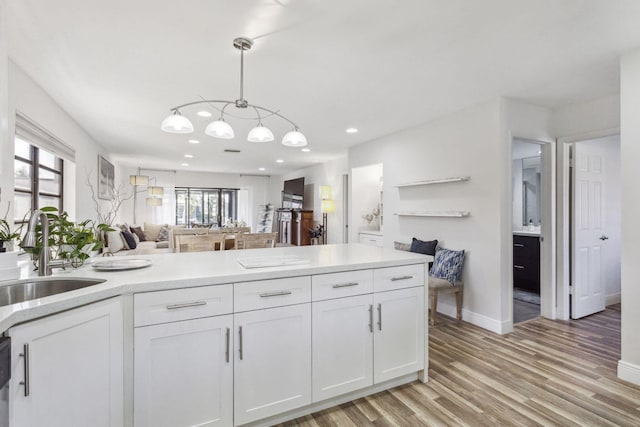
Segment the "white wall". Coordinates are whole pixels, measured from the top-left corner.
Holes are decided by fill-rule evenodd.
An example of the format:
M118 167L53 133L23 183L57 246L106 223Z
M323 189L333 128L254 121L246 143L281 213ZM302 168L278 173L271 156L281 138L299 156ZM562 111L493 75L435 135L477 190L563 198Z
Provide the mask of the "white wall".
M622 378L640 385L640 341L638 337L638 326L640 322L640 288L639 284L640 270L640 228L637 223L640 216L640 197L638 197L638 184L640 180L640 124L638 117L640 110L640 49L624 55L621 60L621 197L622 203L621 278L622 305L621 320L621 360L618 366L618 375Z
M620 125L620 95L616 95L608 96L585 102L568 105L554 111L551 122L553 135L557 137L563 137L574 136L607 129L618 128Z
M577 143L590 148L593 151L597 150L602 157L604 162L603 167L605 174L604 188L605 194L605 219L604 232L609 239L605 242L604 260L604 276L607 300L607 305L620 302L620 250L621 226L620 173L620 135L611 136L584 141Z
M379 218L375 218L371 223L367 222L363 215L368 214L372 214L373 210L381 203L381 180L384 176L383 164L378 164L356 167L351 170L351 197L350 197L352 209L350 217L350 242L359 242L358 232L364 229L379 229Z
M109 158L102 146L88 135L81 126L59 107L51 97L15 64L9 60L9 107L8 111L9 135L15 135L15 115L17 110L27 116L68 145L74 148L76 152L76 167L68 170L69 174L65 173L65 177L68 181L65 187L65 208L71 217L80 220L96 218L95 207L85 182L88 173L93 183L97 187L97 173L98 153ZM13 183L11 179L3 178L3 197L13 198ZM10 143L3 146L2 155L11 160L15 154L11 137ZM8 169L4 167L2 176L6 177L10 172L12 179L13 166Z
M501 223L500 206L507 206L505 215L510 215L511 208L503 200L510 199L504 189L510 187L510 149L505 149L501 134L501 102L497 101L457 112L423 125L386 136L377 140L351 147L349 151L349 169L379 163L383 163L384 179L384 208L385 212L384 245L392 248L394 240L409 242L413 236L425 240L438 239L446 248L467 250L463 278L465 282L463 317L468 321L497 332L502 332L501 299L501 273L505 259L501 257ZM410 209L419 210L468 210L472 214L466 218L397 217L393 212ZM470 181L399 189L394 186L400 183L464 175L470 175ZM438 302L439 311L454 313L455 300L444 295ZM506 224L510 230L510 216Z

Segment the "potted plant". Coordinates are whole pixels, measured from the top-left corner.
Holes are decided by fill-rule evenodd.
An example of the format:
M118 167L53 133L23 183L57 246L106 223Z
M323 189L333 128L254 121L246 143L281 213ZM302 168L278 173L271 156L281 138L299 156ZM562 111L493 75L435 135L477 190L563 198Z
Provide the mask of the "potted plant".
M14 240L20 237L19 230L11 231L11 227L9 223L6 218L8 214L10 205L8 205L7 210L4 217L0 221L0 252L6 252L7 250L11 251L13 248L13 244Z

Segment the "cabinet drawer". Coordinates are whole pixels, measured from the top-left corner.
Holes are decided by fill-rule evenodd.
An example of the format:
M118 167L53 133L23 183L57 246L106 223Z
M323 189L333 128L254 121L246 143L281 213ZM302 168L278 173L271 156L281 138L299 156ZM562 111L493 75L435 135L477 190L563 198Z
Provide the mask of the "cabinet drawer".
M177 321L196 318L232 313L233 309L233 288L232 284L209 286L134 294L134 323L136 327L140 326Z
M317 301L342 297L365 294L373 292L373 270L360 270L354 271L316 275L312 276L312 297L313 301Z
M304 303L311 301L311 276L302 276L298 277L248 282L238 283L234 284L234 312L238 312Z
M383 247L383 240L382 236L364 233L360 233L359 236L359 243L367 244L370 245L374 246Z
M425 284L425 264L415 264L411 265L376 269L373 271L374 277L374 292L387 291L391 290L411 287L422 286Z

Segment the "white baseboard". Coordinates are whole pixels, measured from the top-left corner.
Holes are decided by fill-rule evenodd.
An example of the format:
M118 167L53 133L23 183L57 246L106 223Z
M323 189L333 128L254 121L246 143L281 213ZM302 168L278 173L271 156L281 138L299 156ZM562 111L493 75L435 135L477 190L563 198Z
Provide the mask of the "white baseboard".
M616 294L612 294L606 295L606 306L621 303L621 293L614 293Z
M619 360L618 364L617 373L619 378L637 385L640 385L640 366L627 362Z
M513 323L510 321L500 322L500 321L468 310L463 307L462 312L462 319L465 321L487 330L500 334L505 334L511 332L513 329ZM438 300L437 312L455 318L457 313L456 310L456 306L439 301Z

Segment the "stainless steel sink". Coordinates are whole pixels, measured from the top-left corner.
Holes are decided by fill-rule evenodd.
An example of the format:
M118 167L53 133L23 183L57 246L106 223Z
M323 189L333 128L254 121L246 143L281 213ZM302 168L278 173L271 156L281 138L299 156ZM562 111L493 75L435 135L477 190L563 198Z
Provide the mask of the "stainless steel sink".
M4 306L45 297L83 288L101 283L105 281L104 279L85 279L63 278L44 278L42 279L28 279L2 286L0 284L0 306Z

